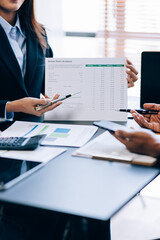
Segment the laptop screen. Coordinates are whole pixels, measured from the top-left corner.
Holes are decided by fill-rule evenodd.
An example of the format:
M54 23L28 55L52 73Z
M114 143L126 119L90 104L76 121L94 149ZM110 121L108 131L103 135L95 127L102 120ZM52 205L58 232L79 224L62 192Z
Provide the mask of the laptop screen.
M146 103L160 103L160 52L142 52L141 65L141 93L140 104L142 108L143 106L143 104Z

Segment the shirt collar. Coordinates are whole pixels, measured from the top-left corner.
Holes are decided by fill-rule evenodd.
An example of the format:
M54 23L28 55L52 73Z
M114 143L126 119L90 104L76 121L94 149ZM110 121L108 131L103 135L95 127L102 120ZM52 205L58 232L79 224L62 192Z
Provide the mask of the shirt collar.
M17 18L16 22L14 26L10 25L4 18L0 16L0 24L3 28L7 35L10 33L11 29L17 27L19 29L20 33L24 39L25 37L25 36L21 28L20 23L19 15L17 13Z

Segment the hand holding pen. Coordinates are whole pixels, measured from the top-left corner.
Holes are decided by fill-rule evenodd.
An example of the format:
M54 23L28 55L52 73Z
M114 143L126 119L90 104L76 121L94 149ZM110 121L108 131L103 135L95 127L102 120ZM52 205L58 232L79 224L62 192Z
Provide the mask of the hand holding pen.
M79 92L71 94L70 94L63 96L65 97L59 98L59 94L58 97L54 98L48 103L45 105L39 105L35 106L35 111L39 111L43 109L47 108L58 103L61 104L63 100L64 100L75 95L81 93ZM44 97L41 93L41 98L43 98ZM45 96L49 97L46 95L45 95Z
M50 111L62 104L62 101L59 100L59 101L56 100L60 98L58 97L61 95L57 94L56 94L52 100L45 94L45 95L44 97L41 93L40 95L40 99L44 100L42 99L44 99L46 103L42 105L36 105L34 106L34 110L36 114L34 115L41 116L45 113L45 112ZM55 101L55 103L54 104L50 104L51 100L52 102ZM39 108L39 110L35 110L38 108Z
M143 105L145 112L146 113L142 112L141 113L140 115L139 111L132 110L130 111L135 121L143 128L147 128L152 130L156 132L160 132L160 104L148 103L147 103Z
M47 101L47 103L43 105L36 105L34 108L35 111L38 112L42 112L43 109L44 112L49 111L51 110L49 109L45 109L48 107L52 106L52 105L56 107L55 104L58 106L61 104L62 103L59 98L59 96L61 95L57 94L52 98L54 99L49 98L47 94L45 94L45 97L41 92L40 94L40 99L48 100ZM58 105L57 104L58 102Z

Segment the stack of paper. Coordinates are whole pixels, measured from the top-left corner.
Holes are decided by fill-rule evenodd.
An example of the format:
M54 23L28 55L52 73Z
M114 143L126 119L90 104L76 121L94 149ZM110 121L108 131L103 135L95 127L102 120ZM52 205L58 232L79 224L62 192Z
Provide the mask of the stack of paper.
M4 150L0 150L0 157L7 158L15 159L20 160L32 161L37 162L41 162L45 163L51 160L62 153L66 151L68 149L63 148L49 147L45 147L39 146L37 149L33 150L27 150L23 151L23 150L14 151L10 150L11 151Z

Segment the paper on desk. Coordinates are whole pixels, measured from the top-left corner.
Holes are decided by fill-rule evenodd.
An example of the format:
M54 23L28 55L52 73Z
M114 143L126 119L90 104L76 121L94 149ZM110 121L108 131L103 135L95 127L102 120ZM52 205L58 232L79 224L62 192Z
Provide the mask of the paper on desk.
M67 150L66 148L59 148L53 147L55 148L48 147L44 147L40 146L34 150L28 150L12 151L13 150L5 151L4 150L0 151L0 157L10 158L15 159L21 160L25 160L37 162L41 162L45 163L53 159L54 158Z
M12 124L9 128L2 133L2 136L5 137L17 136L18 137L20 136L29 137L40 134L47 134L47 136L42 143L42 145L61 146L81 147L83 145L94 135L98 128L94 126L81 125L61 124L56 124L40 123L30 122L16 121L16 122Z
M107 131L102 134L84 146L76 150L72 155L85 157L101 159L112 160L117 160L125 162L130 162L132 163L133 161L138 164L145 165L149 165L155 162L157 160L154 158L149 156L133 153L132 153L126 149L126 147L113 136Z
M160 200L160 176L159 176L156 178L150 183L140 192L142 196L152 197L155 198L159 198Z

